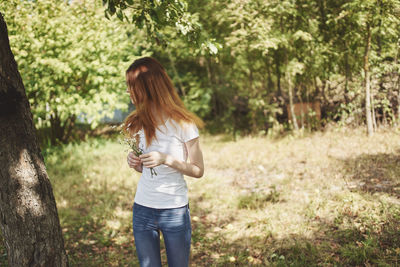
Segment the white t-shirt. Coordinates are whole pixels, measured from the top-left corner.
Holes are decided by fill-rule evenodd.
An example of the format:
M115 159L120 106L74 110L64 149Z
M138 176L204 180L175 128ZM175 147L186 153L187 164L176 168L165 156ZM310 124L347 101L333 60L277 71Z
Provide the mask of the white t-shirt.
M138 184L134 201L138 204L149 207L161 209L182 207L188 204L188 189L182 173L166 165L160 165L154 168L157 174L152 176L150 169L143 166L142 174ZM140 141L139 147L142 149L144 154L154 151L156 151L170 155L181 161L186 161L188 156L187 153L185 143L195 138L199 137L198 129L195 124L189 124L187 123L182 126L172 119L168 119L163 126L159 126L160 129L156 129L155 138L149 146L147 146L144 130L139 131Z

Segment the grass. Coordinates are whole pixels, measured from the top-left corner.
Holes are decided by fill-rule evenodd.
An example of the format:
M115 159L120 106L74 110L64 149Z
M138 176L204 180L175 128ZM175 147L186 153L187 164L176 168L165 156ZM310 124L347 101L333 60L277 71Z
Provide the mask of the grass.
M191 258L192 266L400 266L400 137L397 131L382 131L368 139L362 130L351 130L333 130L296 137L290 136L275 140L258 137L247 137L232 141L225 136L203 136L201 141L206 165L205 175L201 180L187 178L190 194L190 203L193 228ZM124 148L116 141L103 139L91 139L87 142L45 150L46 163L56 199L67 251L71 266L138 266L134 248L131 223L131 208L139 176L127 167ZM0 245L0 265L6 265L5 249ZM163 262L166 263L165 250L163 249Z

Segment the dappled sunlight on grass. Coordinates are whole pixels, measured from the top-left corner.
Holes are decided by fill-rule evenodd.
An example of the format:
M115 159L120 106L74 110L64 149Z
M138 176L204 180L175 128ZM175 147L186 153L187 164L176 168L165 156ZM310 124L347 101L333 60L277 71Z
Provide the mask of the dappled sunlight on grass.
M250 137L239 138L236 142L222 136L204 135L201 139L206 168L204 177L200 179L186 178L188 183L193 232L191 261L193 266L315 266L400 265L400 210L399 206L400 160L400 138L396 132L383 131L368 139L362 130L348 130L344 129L277 139ZM126 149L114 140L93 139L85 143L69 145L45 151L46 164L53 186L66 245L72 266L138 266L134 245L131 222L131 209L139 176L126 165ZM165 249L162 244L162 261L166 264Z
M60 220L62 225L66 242L66 247L72 264L91 266L106 263L110 266L126 265L135 266L133 248L133 239L131 227L131 208L136 187L139 176L126 165L126 153L122 145L110 141L94 139L88 142L77 145L70 144L58 150L48 152L46 159L49 175L53 185L54 193L56 197Z
M373 231L373 225L379 225L388 221L393 211L381 210L381 205L387 205L395 210L397 198L387 194L368 195L363 192L354 192L348 185L346 167L351 160L363 154L388 152L396 159L400 143L399 135L391 132L382 132L368 139L361 130L348 130L313 134L297 138L288 136L280 140L271 140L262 138L246 137L235 142L231 141L218 142L219 137L211 137L203 142L207 148L204 152L208 169L204 180L191 182L192 201L196 201L197 212L204 215L204 219L193 223L206 225L198 228L208 232L203 236L199 234L202 242L208 242L213 252L211 259L209 254L196 250L193 258L201 257L196 263L202 266L202 260L208 260L209 264L225 265L229 263L232 256L243 264L257 264L253 259L261 260L260 264L289 264L306 265L367 263L369 258L349 260L345 258L353 252L352 242L346 246L346 241L335 236L337 232L363 228ZM397 247L393 247L390 252L378 250L375 262L397 262L397 258L386 257L386 253L395 256ZM399 180L400 170L388 164L373 167L384 169ZM275 254L276 250L289 247L294 248L281 255ZM303 258L297 258L289 253L305 253ZM345 217L353 211L358 217ZM379 234L372 238L378 243ZM361 236L358 242L366 238Z

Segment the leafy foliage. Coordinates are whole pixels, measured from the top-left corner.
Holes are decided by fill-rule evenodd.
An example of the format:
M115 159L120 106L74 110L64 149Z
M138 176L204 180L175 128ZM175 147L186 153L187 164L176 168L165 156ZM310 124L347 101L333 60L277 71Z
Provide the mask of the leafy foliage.
M37 123L41 127L59 124L62 129L84 113L94 127L100 117L99 110L108 111L126 105L127 99L121 102L120 93L124 86L123 71L134 56L153 55L164 65L188 108L203 118L211 132L229 132L235 135L254 133L275 135L293 127L288 120L288 105L304 102L321 102L322 122L309 125L309 130L332 121L338 121L344 125L359 125L365 122L365 86L364 57L366 49L366 37L371 33L370 55L367 61L370 65L371 100L375 123L394 125L400 121L400 96L398 86L400 82L399 42L400 30L400 3L396 0L342 0L338 1L278 0L215 1L207 0L152 1L106 0L89 4L81 1L12 1L2 3L9 25L12 44L25 81ZM17 7L20 11L14 16L13 12Z
M78 119L95 127L103 116L112 116L115 109L126 109L129 100L125 92L124 72L133 57L148 53L146 49L147 45L141 36L141 32L132 29L128 30L125 24L105 19L102 7L99 3L88 1L74 1L69 3L62 1L42 0L44 1L12 1L2 2L0 6L5 12L5 17L8 23L11 46L21 73L32 109L37 128L51 128L50 136L53 142L67 140L71 128Z
M373 38L370 61L371 67L371 87L377 121L384 124L398 122L400 98L397 84L400 80L399 69L399 26L400 3L394 0L382 1L337 1L333 2L300 0L296 1L260 1L254 0L225 2L203 0L205 1L188 1L188 11L197 18L204 35L218 44L216 55L198 52L195 47L180 40L174 34L168 41L167 48L154 48L156 56L162 59L164 64L170 66L174 64L178 72L170 71L178 87L184 88L186 95L182 94L188 104L208 121L210 128L220 131L247 133L281 132L282 126L286 126L288 116L286 107L292 97L294 103L320 101L322 108L323 122L338 120L344 124L359 125L365 121L364 104L365 98L363 64L367 19L371 20ZM208 97L199 98L200 94Z
M181 0L155 0L157 1L147 0L136 1L130 0L103 0L103 5L106 7L105 12L105 16L109 18L115 15L122 21L126 21L130 22L140 29L146 28L147 32L147 37L156 41L158 45L168 45L171 34L171 30L182 37L188 42L200 48L214 54L218 53L216 45L206 38L202 30L202 26L198 21L198 17L194 14L188 12L188 5L187 1ZM168 27L169 31L165 31Z

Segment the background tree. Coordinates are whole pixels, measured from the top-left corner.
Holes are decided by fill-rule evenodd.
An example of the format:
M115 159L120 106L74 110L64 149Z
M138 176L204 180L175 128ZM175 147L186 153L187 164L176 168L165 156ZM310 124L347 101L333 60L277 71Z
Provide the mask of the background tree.
M10 49L6 25L0 12L0 146L0 225L8 253L8 261L11 266L68 266L67 258L64 248L62 235L55 202L52 191L51 185L46 172L43 159L35 134L35 130L29 105L24 86L18 71L16 62Z

